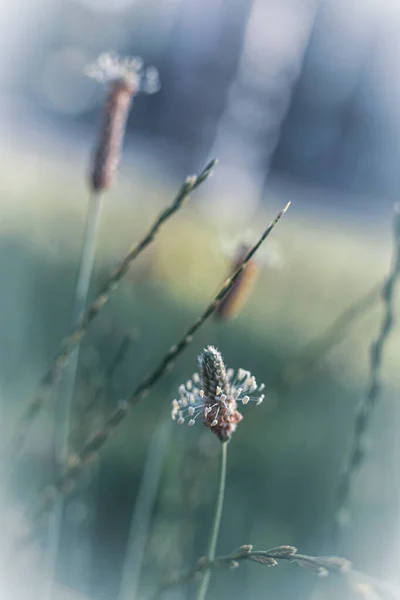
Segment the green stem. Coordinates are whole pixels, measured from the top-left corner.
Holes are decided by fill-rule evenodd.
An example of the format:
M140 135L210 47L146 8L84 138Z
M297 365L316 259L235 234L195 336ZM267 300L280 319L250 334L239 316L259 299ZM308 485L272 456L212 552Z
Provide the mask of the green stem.
M95 258L97 234L99 228L102 199L100 193L92 193L87 214L79 267L75 288L70 325L71 330L77 326L85 309ZM79 357L80 342L79 340L70 355L70 360L66 366L64 379L61 380L56 401L54 420L54 459L57 466L62 466L66 463L69 453L69 439L72 402ZM64 503L63 495L59 495L54 505L49 521L45 552L44 585L41 598L50 600L55 593L54 589L57 573L57 564L59 556L63 525Z
M223 507L226 479L227 455L227 442L221 443L221 450L218 481L218 489L213 521L206 558L209 562L215 559L218 537L223 509ZM211 576L211 570L207 570L204 574L199 587L196 600L204 600L207 592Z

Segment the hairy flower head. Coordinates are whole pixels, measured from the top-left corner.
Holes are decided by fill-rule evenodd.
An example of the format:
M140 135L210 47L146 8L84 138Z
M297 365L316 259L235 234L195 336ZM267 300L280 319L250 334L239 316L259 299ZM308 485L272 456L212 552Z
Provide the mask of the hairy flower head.
M253 400L260 405L264 398L263 390L264 384L258 386L256 381L249 371L239 368L236 372L232 369L226 369L221 353L212 346L207 346L199 357L199 373L195 373L186 383L181 385L179 389L179 399L173 399L171 418L181 425L188 419L188 425L193 426L198 418L202 420L205 426L211 429L223 443L228 441L236 429L237 424L244 418L238 410L238 403L246 404Z
M158 72L155 67L150 67L144 68L143 60L139 57L129 57L120 58L116 53L110 52L100 54L95 62L87 67L85 71L86 75L95 79L101 83L108 84L123 83L135 95L140 91L149 94L157 92L160 88Z
M153 66L144 70L142 59L135 57L120 58L115 54L107 53L100 55L95 63L86 69L86 74L107 85L107 95L104 107L102 120L99 129L97 144L93 156L90 180L93 191L99 192L111 187L119 165L127 120L132 100L140 91L147 93L155 93L159 88L158 72Z

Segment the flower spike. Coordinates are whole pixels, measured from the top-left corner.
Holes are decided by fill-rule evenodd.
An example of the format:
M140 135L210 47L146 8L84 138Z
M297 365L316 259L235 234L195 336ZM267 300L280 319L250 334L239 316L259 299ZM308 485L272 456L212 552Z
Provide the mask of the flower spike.
M185 423L186 417L190 417L188 425L193 426L198 418L223 442L229 441L237 426L243 417L237 408L240 402L245 405L254 400L258 406L264 400L264 394L259 393L265 388L264 384L258 386L254 376L248 371L239 368L236 372L232 369L226 369L221 353L214 346L207 346L199 357L199 373L195 373L191 379L179 387L179 398L172 401L172 419L181 424Z

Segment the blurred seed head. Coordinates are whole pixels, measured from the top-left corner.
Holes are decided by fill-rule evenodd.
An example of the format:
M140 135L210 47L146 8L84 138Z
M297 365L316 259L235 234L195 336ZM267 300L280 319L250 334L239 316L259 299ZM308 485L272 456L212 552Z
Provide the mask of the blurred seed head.
M86 74L107 85L107 95L104 108L102 121L100 125L97 145L95 149L90 177L92 190L96 192L103 191L111 186L119 164L128 115L132 100L140 91L149 94L157 92L160 86L157 70L152 66L144 70L142 60L137 57L120 59L116 54L106 53L99 56L96 62L85 70Z
M222 320L229 320L235 318L240 312L250 296L258 277L258 267L256 261L250 260L239 276L232 287L222 299L219 304L215 312L215 318ZM250 248L251 247L241 246L238 251L231 265L229 276L233 274L240 266Z
M259 267L264 264L270 268L276 268L280 266L280 258L275 246L268 245L260 250L256 258L250 260L232 287L220 302L215 312L215 318L222 320L229 320L235 318L241 311L251 294L253 290L259 274ZM232 275L239 267L242 263L246 255L251 248L256 236L251 230L246 230L234 238L228 239L220 239L220 245L223 253L230 258L231 262L229 275Z
M120 58L116 53L110 52L100 54L96 61L85 69L85 74L90 77L96 79L99 83L108 84L113 84L119 81L123 81L126 86L131 88L132 93L136 94L140 91L149 94L159 91L160 87L160 82L158 72L155 67L148 67L144 69L143 61L141 57L130 57Z

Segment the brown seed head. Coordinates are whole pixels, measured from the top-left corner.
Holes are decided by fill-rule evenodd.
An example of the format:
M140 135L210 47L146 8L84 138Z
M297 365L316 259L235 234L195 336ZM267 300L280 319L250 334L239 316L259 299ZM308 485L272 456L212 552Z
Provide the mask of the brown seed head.
M94 65L90 66L86 71L88 75L106 84L108 88L98 139L93 158L90 179L92 190L98 192L107 189L111 186L119 164L128 114L133 97L140 91L151 93L157 91L159 87L157 71L152 67L143 72L143 65L141 59L135 58L128 58L120 60L118 56L111 54L102 54Z
M233 319L239 314L249 297L253 289L257 279L259 270L255 261L251 259L241 273L234 284L225 296L221 300L215 312L216 318L223 320ZM238 249L231 266L230 275L234 273L238 269L251 246L241 245Z
M99 135L97 145L94 153L91 174L91 184L94 191L101 191L109 188L111 185L119 164L126 123L132 98L134 91L130 85L124 80L118 80L109 84L109 90L104 109L102 121L99 130Z
M243 308L254 288L261 267L276 268L280 266L281 261L280 254L273 244L269 243L264 249L261 249L256 258L252 258L240 274L233 286L220 302L215 312L215 318L222 320L229 320L235 318ZM244 230L233 238L220 238L219 241L220 250L230 259L230 264L229 275L232 275L242 263L246 255L251 248L256 237L256 234L250 230Z

